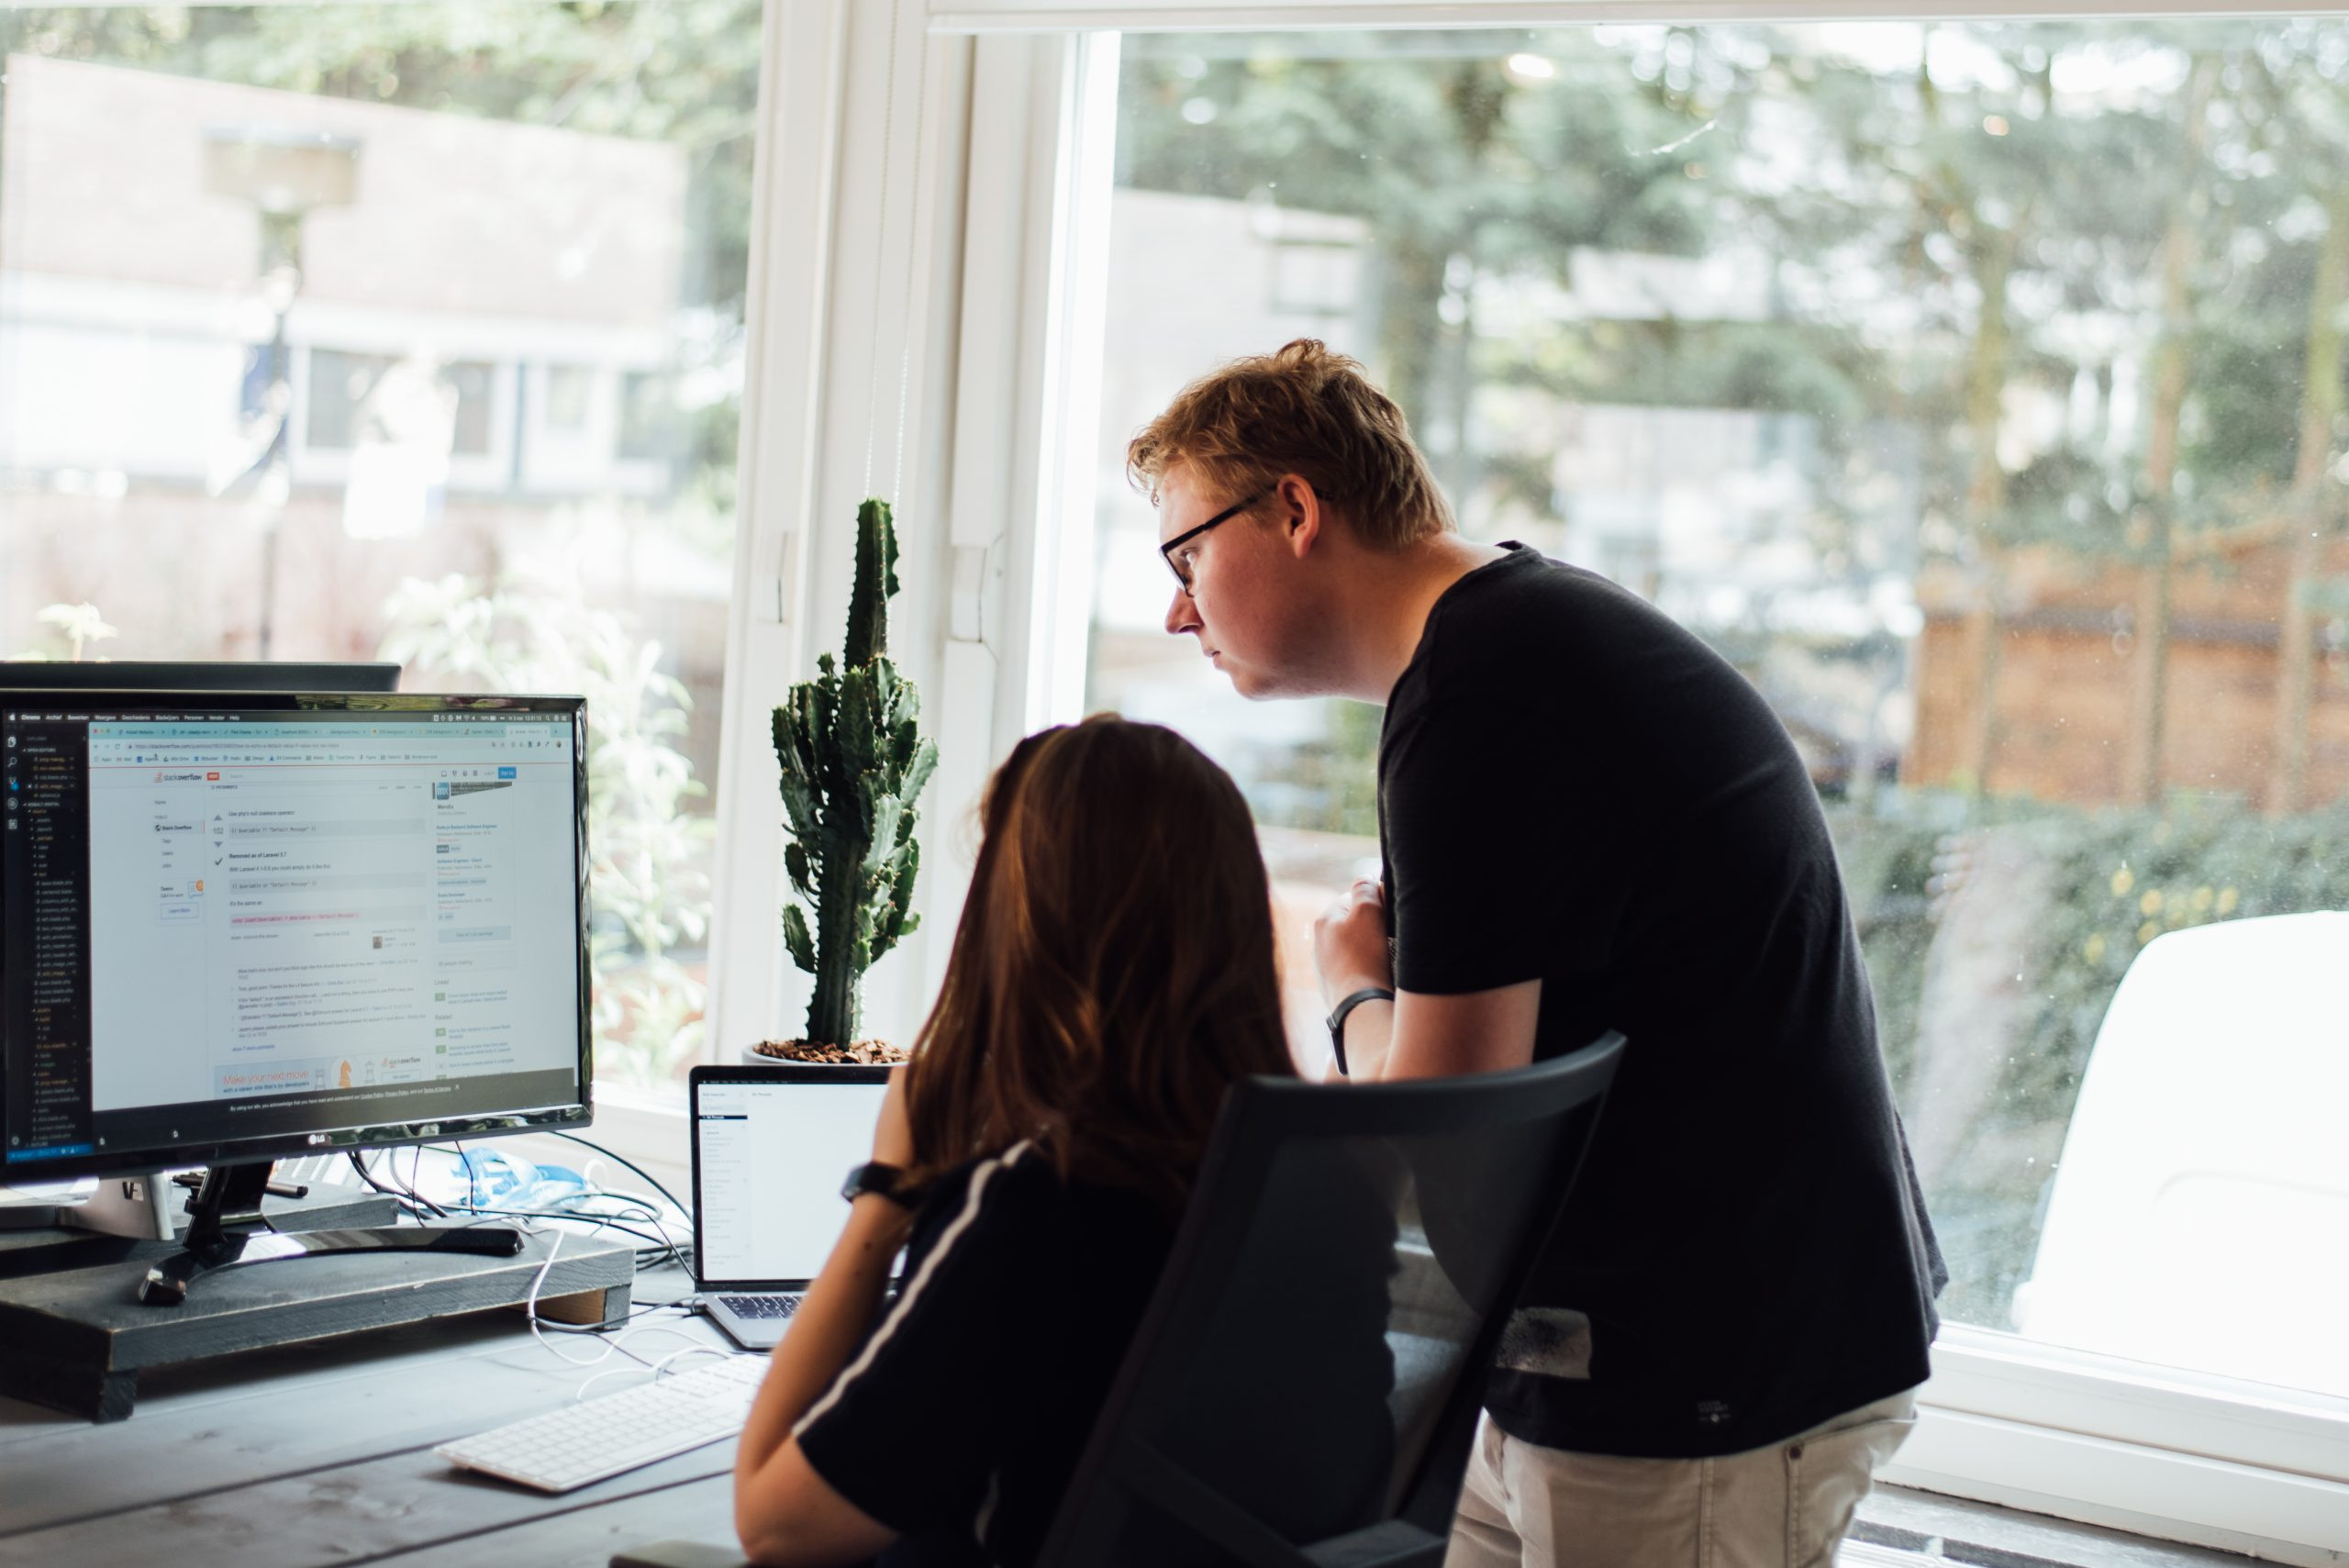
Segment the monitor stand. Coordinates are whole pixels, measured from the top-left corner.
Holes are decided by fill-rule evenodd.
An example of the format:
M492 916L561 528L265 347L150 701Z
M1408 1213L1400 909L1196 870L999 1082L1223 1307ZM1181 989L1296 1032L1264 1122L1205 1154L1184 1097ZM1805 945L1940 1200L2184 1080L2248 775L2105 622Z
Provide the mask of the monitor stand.
M183 1304L196 1280L229 1269L324 1254L384 1251L513 1258L522 1251L522 1234L509 1227L386 1228L278 1232L262 1212L262 1200L269 1183L271 1162L208 1167L189 1209L182 1249L155 1261L137 1285L137 1299L150 1306L169 1307Z

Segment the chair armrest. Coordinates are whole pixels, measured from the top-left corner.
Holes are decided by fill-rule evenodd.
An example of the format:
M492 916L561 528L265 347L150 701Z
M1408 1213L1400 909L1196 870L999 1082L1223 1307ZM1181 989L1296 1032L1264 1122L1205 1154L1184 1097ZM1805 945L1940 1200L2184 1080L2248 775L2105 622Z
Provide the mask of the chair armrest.
M682 1540L664 1540L630 1548L609 1558L609 1568L751 1568L738 1547Z

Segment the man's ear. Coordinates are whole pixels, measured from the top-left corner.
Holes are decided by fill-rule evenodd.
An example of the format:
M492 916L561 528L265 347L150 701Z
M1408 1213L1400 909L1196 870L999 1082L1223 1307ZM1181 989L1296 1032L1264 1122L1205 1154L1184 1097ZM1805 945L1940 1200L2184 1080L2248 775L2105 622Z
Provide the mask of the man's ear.
M1291 473L1283 475L1275 484L1275 495L1283 509L1283 521L1291 552L1300 559L1310 553L1318 543L1330 517L1327 509L1311 483L1300 475Z

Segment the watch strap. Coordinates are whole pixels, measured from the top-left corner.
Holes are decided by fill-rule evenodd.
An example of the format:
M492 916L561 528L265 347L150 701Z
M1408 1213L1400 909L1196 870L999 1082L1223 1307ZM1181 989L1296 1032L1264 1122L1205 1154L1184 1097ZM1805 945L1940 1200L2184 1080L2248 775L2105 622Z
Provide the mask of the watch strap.
M1344 1022L1353 1009L1364 1003L1374 1000L1394 1001L1396 993L1390 989L1376 987L1365 987L1351 994L1340 1001L1328 1021L1334 1058L1341 1075L1350 1073L1343 1043Z
M872 1162L852 1168L841 1189L842 1197L851 1202L867 1194L883 1196L908 1209L917 1206L917 1194L907 1181L907 1173L901 1167L880 1162Z

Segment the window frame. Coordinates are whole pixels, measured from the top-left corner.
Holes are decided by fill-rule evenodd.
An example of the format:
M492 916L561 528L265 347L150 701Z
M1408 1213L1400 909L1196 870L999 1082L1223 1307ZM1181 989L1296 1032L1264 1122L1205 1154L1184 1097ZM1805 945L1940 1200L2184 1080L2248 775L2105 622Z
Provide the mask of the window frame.
M1082 626L1067 602L1091 551L1090 517L1062 500L1087 470L1099 352L1106 139L1097 133L1105 95L1114 113L1117 29L1202 30L1787 18L1753 0L1425 3L1416 0L1099 0L1085 6L1034 0L767 0L734 601L729 628L710 1009L710 1055L724 1057L795 1014L805 990L781 960L775 914L784 892L766 713L835 636L848 584L854 502L881 475L899 510L907 591L897 603L892 651L921 687L942 759L923 814L925 928L871 977L868 1004L876 1031L907 1040L940 976L975 843L969 816L994 761L1037 725L1073 717L1081 700ZM1942 1330L1916 1432L1885 1480L2283 1562L2331 1565L2349 1536L2349 1403L2075 1352L1955 1324ZM605 1097L624 1148L682 1162L683 1107ZM1797 12L1813 19L1987 17L1993 8L1955 0L1808 0ZM2209 13L2207 0L1996 6L1998 17ZM2347 0L2294 12L2349 14Z
M750 339L738 473L736 588L729 613L718 781L718 833L710 948L707 1059L729 1060L750 1042L786 1029L807 1001L807 984L783 957L777 912L787 893L769 715L837 638L853 572L853 512L867 492L896 503L906 591L892 604L892 655L923 692L937 692L945 654L941 609L950 587L930 565L952 538L939 507L947 457L943 366L952 366L961 257L960 172L969 141L970 42L928 36L920 0L767 0L753 198ZM885 1039L910 1040L930 930L914 933L867 981L867 1025ZM931 805L923 832L932 858L916 897L934 929L954 867ZM926 723L937 736L941 709L933 697ZM952 797L934 784L929 800Z
M852 577L855 504L879 482L896 503L907 590L892 605L892 653L922 691L935 690L943 640L930 632L946 589L921 568L947 530L929 511L942 490L950 395L937 367L952 364L971 43L927 35L923 0L764 0L756 123L732 573L721 703L705 1035L696 1063L735 1062L749 1043L783 1032L806 1006L809 986L784 958L777 911L788 893L769 715L836 639ZM685 1095L601 1081L594 1086L596 1139L684 1190L691 1184ZM865 1023L883 1038L910 1040L930 932L913 933L868 981ZM933 926L960 902L955 855L930 822L922 833L932 860L916 900Z
M2331 1543L2349 1540L2349 1403L2063 1350L1961 1325L1947 1326L1937 1344L1918 1430L1886 1480L2292 1562L2335 1563ZM1087 386L1064 356L1101 352L1098 305L1075 270L1104 252L1105 182L1078 150L1105 154L1094 127L1107 72L1114 104L1115 35L1045 30L1148 24L1206 28L1599 20L1653 9L1622 6L1227 5L1189 7L1111 3L1081 10L998 0L974 6L941 0L932 27L968 28L985 54L1021 46L1057 56L1074 78L1057 95L1063 130L1032 152L1018 188L1002 167L973 158L968 205L974 214L1035 202L1034 175L1050 154L1057 183L1047 259L1041 318L1023 318L1008 346L999 327L961 344L963 384L1004 384L978 369L1041 356L1046 371L1021 384L1036 399L1038 440L1015 450L1037 483L1008 485L1006 496L1033 495L1030 539L1010 544L1034 603L1062 600L1070 563L1091 559L1090 518L1058 500L1090 486L1092 452L1071 453L1047 432L1097 428ZM1045 612L1008 649L1006 675L997 712L1024 712L1028 727L1074 717L1082 699L1066 666L1083 656L1085 628ZM972 116L981 128L1018 102L983 74ZM1804 11L1829 16L1884 15L1882 7L1810 4ZM1697 6L1696 12L1731 18L1757 13L1750 6ZM2135 13L2165 7L2067 6L2065 10ZM1934 14L1980 14L1982 6L1931 6ZM1016 416L996 409L990 422L1011 423ZM1018 613L1022 585L1008 590Z

